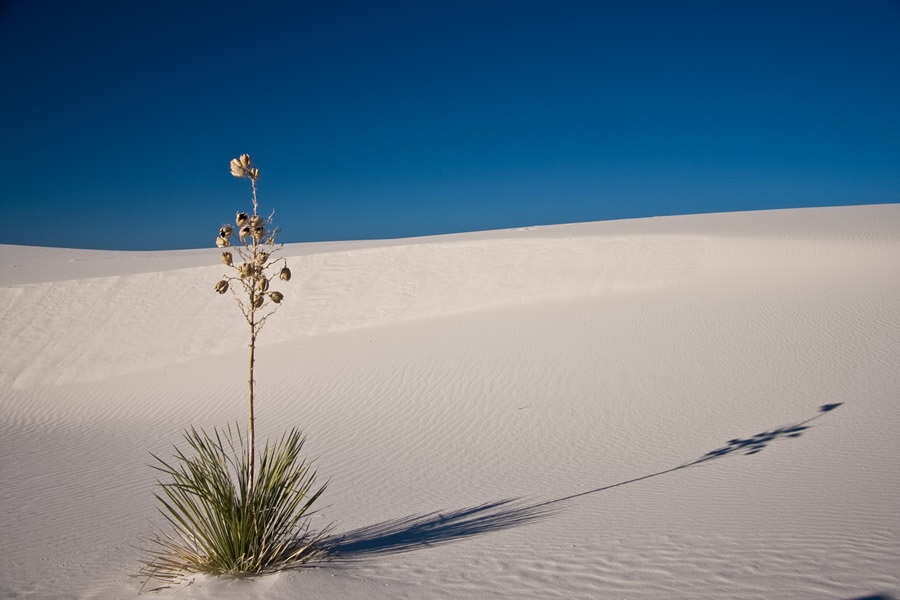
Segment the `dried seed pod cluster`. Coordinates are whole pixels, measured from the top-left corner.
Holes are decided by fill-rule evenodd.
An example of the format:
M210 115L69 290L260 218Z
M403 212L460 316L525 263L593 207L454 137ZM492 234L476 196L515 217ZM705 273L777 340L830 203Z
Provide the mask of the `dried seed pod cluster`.
M291 274L284 258L272 258L277 251L274 239L277 230L272 228L271 217L267 220L258 214L257 192L256 185L260 172L253 164L249 155L244 154L230 162L231 173L234 177L251 179L253 212L236 212L234 227L228 223L220 228L216 243L221 248L231 248L233 239L237 235L237 241L233 246L236 257L229 251L222 252L221 259L225 266L235 269L235 275L219 281L214 288L218 293L223 294L230 289L235 293L239 304L254 332L269 314L260 317L255 312L266 305L267 300L279 305L285 296L281 292L269 290L271 281L277 276L281 281L289 281ZM228 286L237 281L239 286ZM244 294L237 295L242 287Z
M248 177L254 181L259 178L259 170L252 166L252 161L250 155L244 154L238 158L232 159L230 166L232 175L236 177Z

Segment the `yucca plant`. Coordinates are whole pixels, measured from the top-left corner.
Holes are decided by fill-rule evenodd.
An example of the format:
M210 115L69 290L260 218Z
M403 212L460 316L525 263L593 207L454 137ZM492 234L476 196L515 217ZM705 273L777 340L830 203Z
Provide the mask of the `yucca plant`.
M246 438L238 427L209 435L192 427L183 434L194 454L190 457L175 448L175 460L168 462L154 455L155 467L168 481L158 481L163 493L155 494L162 505L160 511L172 530L150 535L143 575L164 580L176 580L187 573L200 572L215 574L257 574L302 564L325 553L319 543L327 532L311 533L306 525L311 505L322 495L328 483L314 490L315 472L308 461L299 457L305 438L294 428L273 444L266 443L257 469L255 448L254 373L257 336L269 317L280 307L285 295L269 288L272 280L290 281L291 273L284 258L274 258L282 247L276 246L271 214L266 220L258 214L257 183L260 174L247 154L231 161L231 174L251 181L253 213L237 212L236 219L238 245L231 246L235 231L231 225L222 225L215 243L219 248L234 248L238 262L229 249L222 252L222 262L233 271L213 286L221 295L231 290L250 329L248 424Z

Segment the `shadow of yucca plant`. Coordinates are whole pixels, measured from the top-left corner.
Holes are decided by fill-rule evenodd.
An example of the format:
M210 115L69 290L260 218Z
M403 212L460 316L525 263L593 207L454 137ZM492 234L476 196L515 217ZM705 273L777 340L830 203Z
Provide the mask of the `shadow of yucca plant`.
M254 372L257 336L269 317L280 307L285 295L269 287L274 280L288 282L292 276L285 259L275 256L282 248L274 242L278 229L272 226L272 215L265 219L258 214L257 183L259 172L247 154L231 161L231 174L251 181L253 214L238 212L234 221L238 232L230 225L221 226L215 245L225 250L220 259L233 272L215 284L215 291L221 294L231 291L250 329L248 426L245 437L239 427L210 435L192 427L183 434L195 455L189 456L175 448L175 459L169 463L154 455L155 468L169 479L159 482L163 493L155 494L163 506L159 509L173 530L150 535L142 576L173 581L189 573L232 574L258 574L296 566L326 553L321 542L327 532L310 533L306 524L311 505L320 497L328 483L314 491L315 472L308 461L299 457L305 438L294 428L271 445L267 442L257 466L255 449Z

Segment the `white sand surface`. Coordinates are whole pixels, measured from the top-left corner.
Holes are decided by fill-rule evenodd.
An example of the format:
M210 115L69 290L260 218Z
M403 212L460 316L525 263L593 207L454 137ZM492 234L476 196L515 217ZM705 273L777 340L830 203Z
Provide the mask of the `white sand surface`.
M335 525L336 558L308 568L252 579L197 577L148 597L313 599L448 598L811 599L900 598L900 204L686 216L553 226L403 240L289 245L284 248L295 278L279 286L287 300L262 333L258 357L258 431L265 438L297 425L308 434L307 449L329 484L313 526ZM220 427L245 419L247 332L234 301L212 291L223 270L216 249L150 253L87 251L0 246L0 598L133 598L141 590L139 539L157 523L150 452L169 457L185 426Z

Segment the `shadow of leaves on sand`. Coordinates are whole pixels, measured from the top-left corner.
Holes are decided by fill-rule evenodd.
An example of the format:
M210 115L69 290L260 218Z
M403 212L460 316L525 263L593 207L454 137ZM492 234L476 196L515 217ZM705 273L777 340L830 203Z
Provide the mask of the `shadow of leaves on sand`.
M409 552L531 523L548 517L561 509L563 504L578 498L612 489L734 455L752 455L760 452L771 444L782 439L799 437L810 428L810 422L839 407L842 403L822 405L815 416L798 423L759 433L747 438L736 438L696 459L675 467L583 492L538 503L528 503L520 499L506 499L448 512L444 511L413 515L386 521L333 536L326 541L332 559L352 561L375 555Z
M336 558L351 559L380 554L389 554L407 552L530 523L551 515L557 509L541 505L527 505L517 499L508 499L448 512L435 512L404 517L353 530L331 538L329 542L329 550Z

